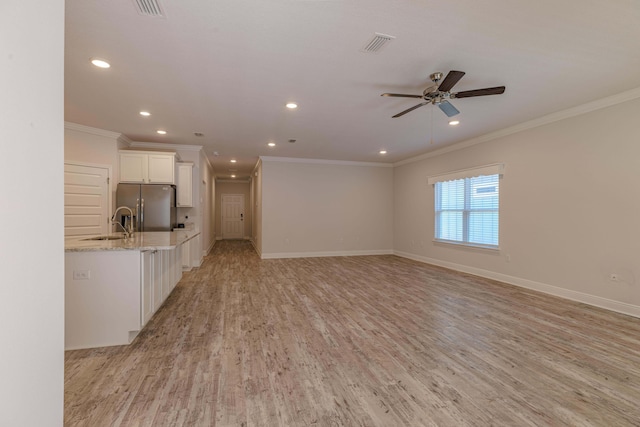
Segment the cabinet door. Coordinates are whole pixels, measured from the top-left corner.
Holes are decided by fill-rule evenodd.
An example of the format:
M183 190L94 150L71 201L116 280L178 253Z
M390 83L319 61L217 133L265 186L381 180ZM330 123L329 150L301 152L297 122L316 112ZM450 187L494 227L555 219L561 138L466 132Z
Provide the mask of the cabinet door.
M154 249L153 254L153 312L157 311L161 305L163 301L162 296L162 257L160 252Z
M177 181L177 207L193 207L192 196L192 179L193 163L179 163L177 167L178 172Z
M177 246L175 251L174 264L174 283L172 289L178 284L182 277L182 251L185 245Z
M142 251L140 255L141 257L141 328L148 322L154 313L153 296L153 275L154 271L153 262L154 259L152 251Z
M163 250L158 253L162 255L162 276L161 280L162 296L162 302L167 298L171 291L172 279L171 274L172 262L171 258L172 250Z
M190 241L185 243L181 246L181 251L182 267L187 269L188 270L192 269L191 268L190 249L191 242L190 244Z
M190 245L190 250L191 254L190 265L193 267L200 267L202 260L202 252L200 248L200 234L189 241Z
M148 172L148 156L144 154L134 153L120 153L120 182L141 183L146 183Z
M148 183L160 184L175 184L175 158L173 155L161 154L148 154Z

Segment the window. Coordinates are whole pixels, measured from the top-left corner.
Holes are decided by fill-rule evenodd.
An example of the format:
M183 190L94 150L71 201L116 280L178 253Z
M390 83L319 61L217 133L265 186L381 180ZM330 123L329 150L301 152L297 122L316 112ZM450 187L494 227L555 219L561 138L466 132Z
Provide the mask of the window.
M492 248L497 248L499 241L499 184L502 165L494 165L468 171L457 172L430 178L429 182L434 185L435 203L435 225L434 236L436 241L440 241Z

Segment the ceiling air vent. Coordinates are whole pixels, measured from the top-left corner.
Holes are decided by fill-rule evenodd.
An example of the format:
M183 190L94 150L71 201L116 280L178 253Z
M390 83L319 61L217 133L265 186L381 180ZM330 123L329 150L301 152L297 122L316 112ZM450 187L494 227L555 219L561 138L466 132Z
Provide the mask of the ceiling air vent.
M140 15L154 17L164 17L164 12L160 4L159 0L133 0L137 10Z
M375 33L373 37L366 44L361 51L367 53L374 53L378 52L389 42L396 37L392 36L379 33Z

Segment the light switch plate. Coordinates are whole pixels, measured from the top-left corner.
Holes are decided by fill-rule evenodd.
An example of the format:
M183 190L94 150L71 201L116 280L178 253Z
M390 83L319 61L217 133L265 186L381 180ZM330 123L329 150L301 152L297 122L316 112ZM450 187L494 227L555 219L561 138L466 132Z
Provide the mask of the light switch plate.
M90 270L74 270L73 273L73 279L76 280L89 280L90 278Z

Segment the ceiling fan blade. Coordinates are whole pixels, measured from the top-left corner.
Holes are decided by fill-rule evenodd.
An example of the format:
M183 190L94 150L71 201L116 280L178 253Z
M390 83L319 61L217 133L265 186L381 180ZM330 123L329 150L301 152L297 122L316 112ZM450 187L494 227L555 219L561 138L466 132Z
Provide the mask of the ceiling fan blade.
M438 90L444 92L449 92L465 74L465 72L459 71L451 70L447 75L440 85Z
M392 117L392 118L396 118L408 113L424 105L426 105L430 103L431 102L423 102L412 107L397 114L393 116Z
M487 88L465 91L452 94L452 97L459 98L473 97L480 96L492 95L501 94L505 92L505 86L501 86L497 87Z
M449 117L451 117L456 115L460 113L452 104L447 101L443 101L438 104L438 107Z
M389 97L397 97L416 98L423 98L423 96L421 95L400 94L392 93L384 93L380 95L382 96Z

